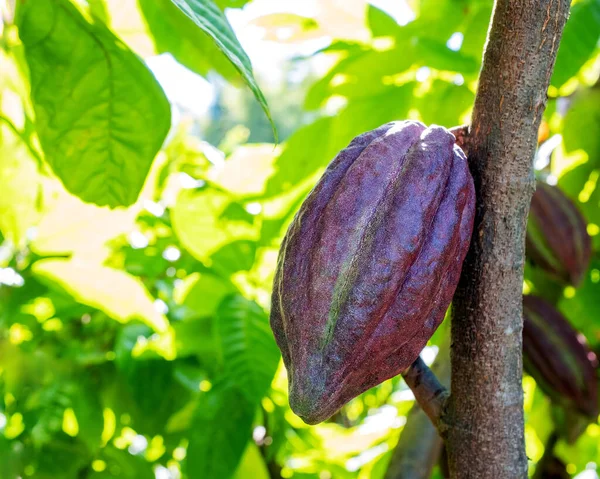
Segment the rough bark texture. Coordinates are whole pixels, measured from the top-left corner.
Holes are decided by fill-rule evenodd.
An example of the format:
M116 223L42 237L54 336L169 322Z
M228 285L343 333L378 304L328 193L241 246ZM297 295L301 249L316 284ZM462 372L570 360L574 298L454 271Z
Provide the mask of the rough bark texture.
M437 462L443 446L443 442L440 435L427 415L419 405L415 403L408 415L407 422L402 432L385 475L385 479L429 479L433 468ZM450 342L448 337L441 345L432 370L444 387L450 387Z
M568 15L569 0L497 0L481 73L468 140L469 161L477 192L477 211L471 246L453 304L452 333L452 394L449 401L446 421L451 424L446 437L450 471L453 478L493 479L527 478L527 461L524 445L521 336L522 330L522 288L526 221L531 197L534 190L533 160L538 128L546 102L546 94L563 27Z

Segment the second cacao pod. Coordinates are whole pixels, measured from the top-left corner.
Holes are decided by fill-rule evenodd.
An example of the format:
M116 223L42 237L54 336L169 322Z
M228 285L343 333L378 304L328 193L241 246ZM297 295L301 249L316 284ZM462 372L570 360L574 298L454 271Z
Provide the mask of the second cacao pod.
M391 122L355 138L331 163L294 218L283 241L278 260L272 298L271 325L288 371L291 408L308 423L314 424L327 419L348 401L368 389L404 371L417 357L443 319L457 285L472 233L475 203L474 187L465 156L448 129L436 126L428 127L416 121Z
M523 358L524 368L536 381L541 389L556 403L568 409L575 410L593 420L597 418L599 413L597 367L597 358L587 345L585 339L553 305L538 296L528 295L523 297L524 324L523 329Z
M532 199L526 237L527 249L527 255L534 263L559 281L576 286L580 284L589 266L591 255L591 241L584 218L575 205L558 187L539 182Z

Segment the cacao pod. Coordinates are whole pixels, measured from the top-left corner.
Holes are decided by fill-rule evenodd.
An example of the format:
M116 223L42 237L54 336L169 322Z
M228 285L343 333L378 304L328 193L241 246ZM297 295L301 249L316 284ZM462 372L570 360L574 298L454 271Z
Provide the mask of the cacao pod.
M475 199L473 182L464 153L454 144L455 138L447 129L436 126L428 127L414 120L389 123L356 137L331 163L294 218L282 243L277 265L272 298L271 325L288 373L291 408L308 423L315 424L328 418L345 403L364 391L405 370L417 357L443 319L456 287L472 233Z
M576 331L568 321L552 304L537 296L528 295L523 297L524 326L523 331L523 357L524 369L534 378L541 389L556 403L568 409L573 409L594 420L598 417L599 412L597 375L596 370L598 365L596 356L587 345L584 336Z
M588 268L591 257L591 240L587 230L586 222L574 203L557 187L538 182L536 191L532 199L526 237L527 253L532 262L561 282L575 286L580 284Z

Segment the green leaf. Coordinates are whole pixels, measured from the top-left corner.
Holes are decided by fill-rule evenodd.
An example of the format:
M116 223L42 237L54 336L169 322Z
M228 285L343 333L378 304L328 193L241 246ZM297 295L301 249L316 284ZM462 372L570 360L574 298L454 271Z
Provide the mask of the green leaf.
M238 295L234 295L225 299L218 310L216 320L216 332L220 342L225 372L226 377L238 386L249 401L255 403L264 396L272 380L278 365L280 355L269 326L269 322L266 314L257 304Z
M19 471L23 469L25 461L26 453L21 443L8 440L4 436L0 436L0 477L19 477Z
M368 3L367 12L367 21L373 37L392 36L397 36L400 32L400 27L396 21L386 13L380 9Z
M89 479L143 479L155 477L152 465L141 455L132 455L126 450L121 450L109 445L103 449L99 458L106 463L106 468L102 471L89 471L85 477Z
M250 60L240 44L225 16L212 0L172 0L196 25L209 35L242 75L244 79L263 109L271 125L277 143L277 132L265 98L254 77Z
M151 165L169 130L171 116L168 101L154 77L140 60L101 23L89 23L71 3L65 0L38 0L19 3L18 18L19 34L24 45L31 78L31 95L36 115L38 133L47 160L69 191L86 201L113 207L131 205L136 201Z
M218 478L227 479L234 473L242 457L250 438L255 408L237 388L223 385L216 385L208 392L203 395L189 434L189 445L187 451L187 473L189 478Z
M100 445L104 422L102 412L102 406L98 395L99 389L98 385L83 376L77 379L77 385L71 399L71 404L78 423L79 429L78 438L84 442L92 452L97 450Z
M597 47L600 36L600 0L583 0L573 5L561 39L551 83L552 86L560 87L579 72L580 68L587 62Z
M196 316L204 317L213 315L221 302L226 296L235 292L235 288L232 284L220 277L209 273L200 273L196 272L183 280L175 289L173 294L174 298L178 304L182 304L194 311Z
M445 44L439 41L427 38L419 38L416 43L416 57L421 65L428 66L440 70L454 71L466 74L474 74L478 72L479 64L477 60L473 57L465 56L462 52L450 50Z
M475 58L480 65L482 57L493 7L493 2L477 2L477 4L472 3L468 8L473 11L466 20L463 26L463 43L460 50L463 54Z
M38 450L35 455L34 477L37 479L54 479L58 477L69 479L76 479L79 473L92 458L83 444L63 434L58 434L53 439Z
M458 124L461 118L472 106L474 98L473 92L466 86L460 86L440 80L434 80L429 91L423 97L419 98L418 108L424 123L441 125L449 128Z
M381 93L353 101L334 117L320 118L313 123L297 130L289 139L275 165L275 173L268 180L265 196L273 196L300 185L333 159L340 150L348 145L354 137L364 132L375 128L387 122L405 118L411 105L415 83L410 82L399 86L387 86Z
M199 190L182 190L172 211L173 228L185 248L195 257L203 262L209 260L210 256L229 243L241 240L254 240L258 238L258 220L250 215L246 217L231 217L232 205L240 206L233 201L230 194L210 187Z
M559 177L558 184L565 193L575 200L589 224L600 225L600 189L598 185L600 174L600 90L596 88L584 89L577 94L563 121L563 149L559 148L553 158L552 167L552 172ZM600 248L600 236L596 234L593 238L594 248Z
M50 282L53 287L60 286L72 296L76 301L104 311L113 318L124 323L137 319L141 320L155 331L169 335L169 323L165 316L159 313L154 306L154 300L140 279L120 270L78 259L43 259L35 263L32 268L35 275Z
M600 316L600 296L598 292L600 277L600 261L594 258L591 262L588 273L585 275L583 283L575 290L573 295L569 294L569 297L561 297L558 302L561 312L568 318L575 328L579 331L594 344L599 342L600 326L597 321Z
M600 89L596 88L591 88L582 91L576 96L571 106L564 119L564 127L563 138L566 152L572 152L579 149L583 150L588 154L588 158L598 166L600 163Z
M161 434L168 419L180 409L191 397L190 391L177 380L174 374L176 362L160 360L138 360L131 358L121 372L123 377L123 385L131 395L135 405L134 409L130 409L134 423L133 427L139 432L152 435Z
M230 275L239 271L246 271L251 269L254 263L256 257L257 243L252 241L235 241L224 246L213 254L211 257L213 264L213 269L224 275Z
M215 0L215 2L221 9L230 8L241 8L249 2L251 0Z
M241 76L224 54L217 47L211 38L202 31L197 28L193 21L189 18L169 0L138 0L139 5L154 41L157 52L162 53L171 53L178 62L201 75L205 75L213 69L230 81L241 81Z
M250 442L247 447L241 462L234 475L234 479L245 479L249 478L258 479L270 479L269 471L266 466L265 461L257 445Z

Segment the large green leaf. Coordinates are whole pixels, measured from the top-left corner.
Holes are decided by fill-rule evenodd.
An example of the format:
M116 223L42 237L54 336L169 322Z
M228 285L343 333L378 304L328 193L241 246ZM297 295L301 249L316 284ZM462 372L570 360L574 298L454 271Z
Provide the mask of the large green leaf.
M164 140L169 129L171 116L168 102L156 80L140 60L101 23L89 23L68 0L38 0L19 3L18 16L19 34L24 45L31 78L31 95L35 110L38 132L47 160L68 190L86 201L113 207L133 204L139 195L152 162Z
M559 185L578 205L589 223L593 225L600 225L600 188L598 188L598 179L600 175L600 90L596 88L589 88L578 93L563 121L563 146L554 156L552 166L552 172L559 177ZM600 236L596 234L593 238L595 248L600 248Z
M568 153L581 149L587 153L589 158L596 166L600 166L600 88L591 88L582 91L575 97L569 110L565 116L563 136L565 149Z
M577 74L580 69L589 59L597 47L600 36L600 0L584 0L573 5L568 21L564 29L551 82L553 86L560 87L572 77Z
M176 5L205 32L212 37L217 45L229 59L242 75L247 84L262 107L271 124L273 131L276 137L276 129L273 121L265 98L254 77L250 60L240 44L224 14L212 0L171 0Z
M280 356L271 331L266 313L257 304L237 294L225 299L218 309L216 319L216 331L220 342L226 376L239 387L250 402L255 403L265 394L274 376Z
M35 262L32 269L36 276L54 288L59 288L70 294L75 301L101 310L111 317L120 322L127 323L135 319L141 320L148 326L157 333L156 340L153 344L155 351L167 358L171 359L175 356L173 332L166 317L156 309L153 298L140 279L120 270L76 259L52 259L48 258Z
M218 385L203 395L196 413L189 436L189 444L187 452L187 472L189 478L218 478L227 479L234 473L242 457L250 437L255 408L236 387Z
M465 85L460 86L440 80L434 80L429 91L422 97L418 101L418 107L422 120L427 124L438 124L449 128L456 125L460 122L462 116L472 107L474 96L473 92Z
M210 256L228 244L236 241L257 239L259 234L259 221L254 217L248 214L239 204L234 201L229 193L210 187L206 187L199 190L182 190L172 211L173 227L183 246L193 255L201 261L208 261ZM243 262L245 258L238 258Z

